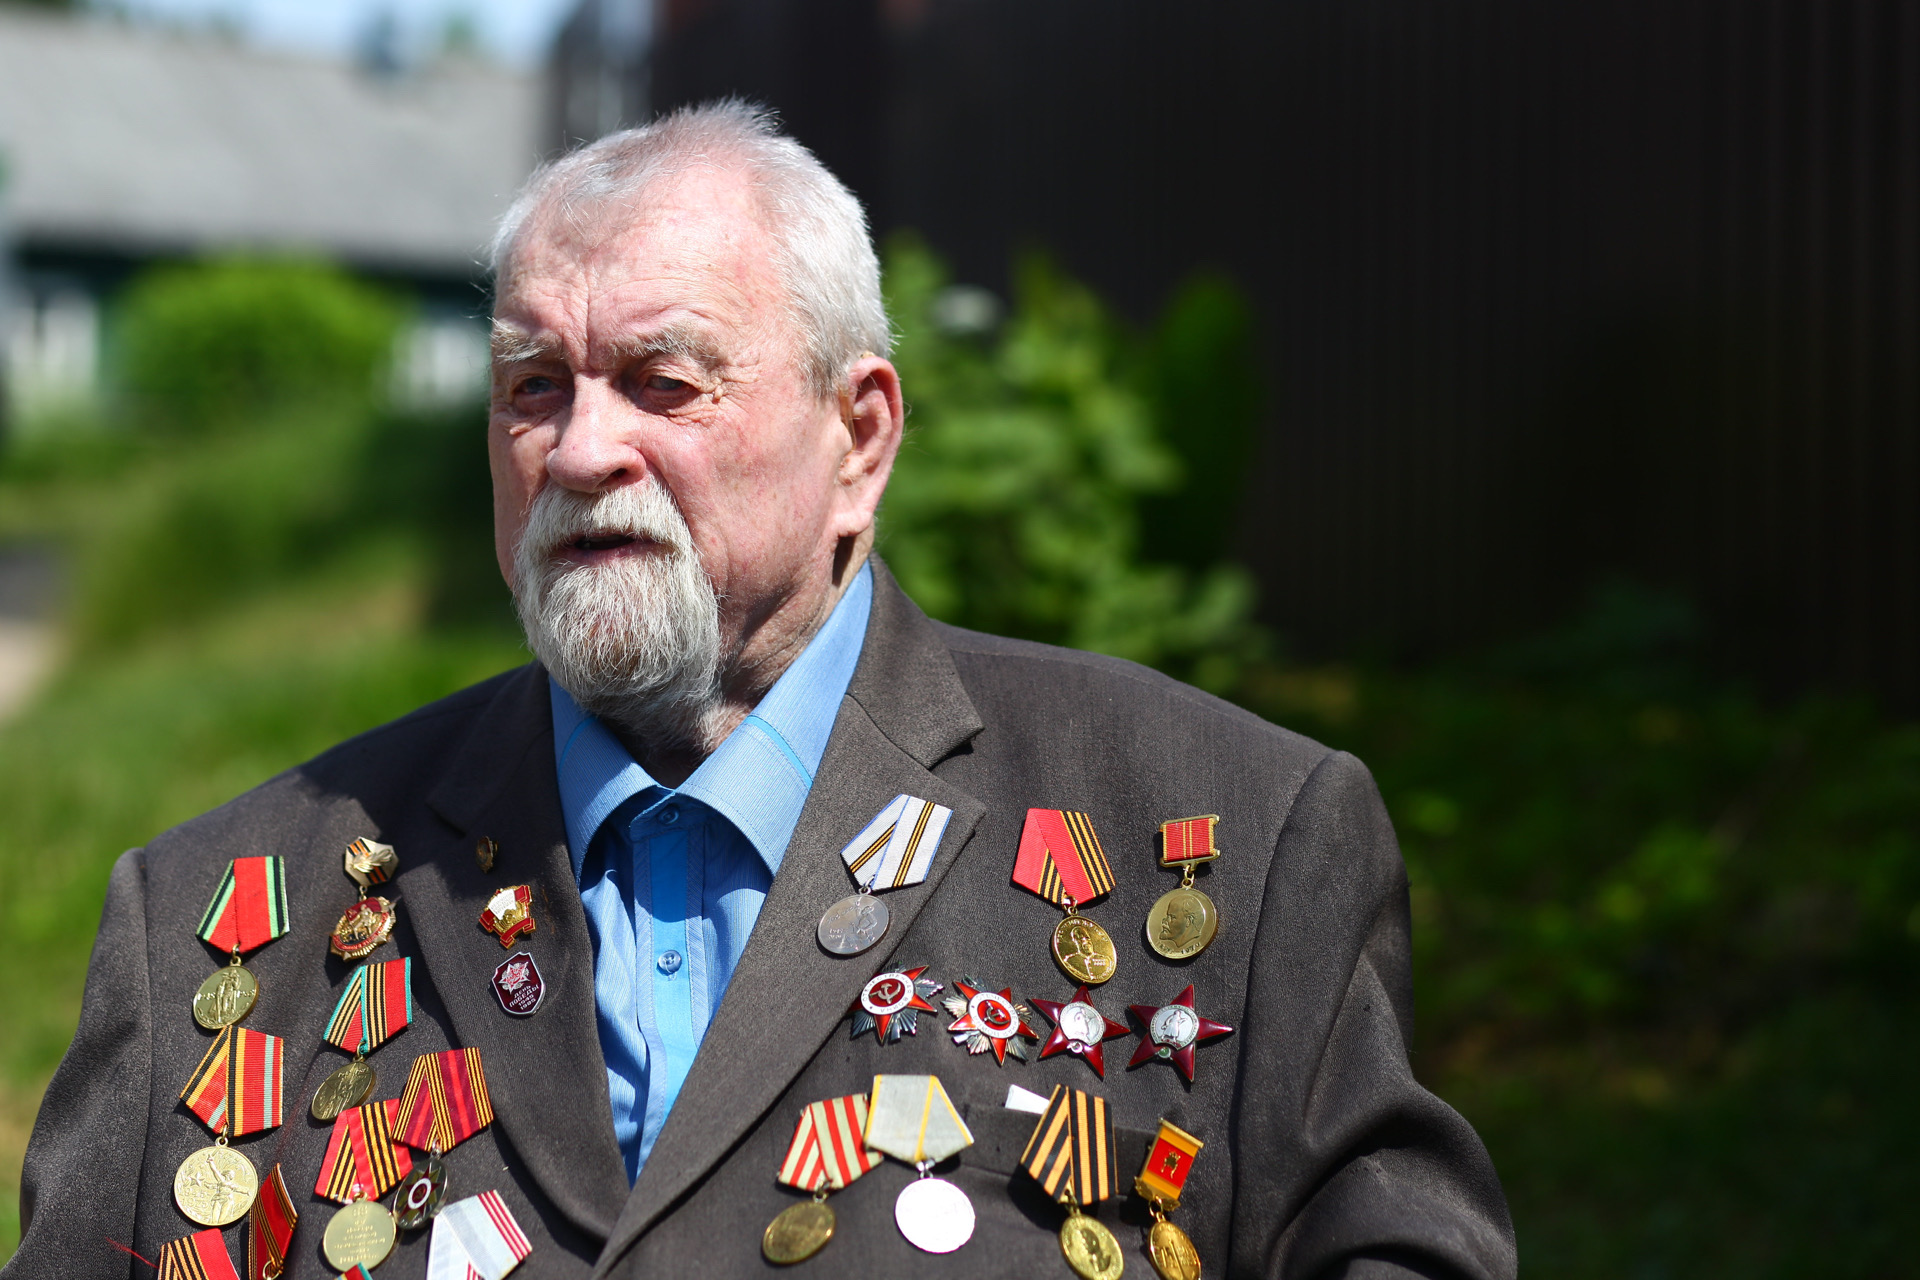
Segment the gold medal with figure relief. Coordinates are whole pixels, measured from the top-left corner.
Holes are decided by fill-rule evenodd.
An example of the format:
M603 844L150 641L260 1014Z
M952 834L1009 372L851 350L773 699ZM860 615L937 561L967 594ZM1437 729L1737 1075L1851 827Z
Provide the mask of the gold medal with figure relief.
M217 970L203 982L193 998L192 1008L195 1021L205 1029L215 1031L240 1022L251 1012L257 1002L259 991L257 979L241 964L237 952L229 965Z
M837 1224L834 1210L821 1199L800 1202L790 1206L775 1217L763 1234L763 1254L769 1261L779 1265L790 1265L803 1261L817 1253L831 1241Z
M177 1169L174 1184L176 1205L186 1217L204 1227L223 1227L245 1217L258 1191L258 1173L247 1157L229 1147L223 1138L214 1144L194 1152Z

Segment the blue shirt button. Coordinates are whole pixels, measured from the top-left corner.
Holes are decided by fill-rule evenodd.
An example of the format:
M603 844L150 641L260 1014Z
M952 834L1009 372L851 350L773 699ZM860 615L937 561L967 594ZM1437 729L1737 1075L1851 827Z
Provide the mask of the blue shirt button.
M676 950L667 950L659 955L656 962L657 967L662 974L671 977L682 967L683 957Z
M678 820L680 815L677 806L669 805L661 811L659 819L663 825L674 825Z

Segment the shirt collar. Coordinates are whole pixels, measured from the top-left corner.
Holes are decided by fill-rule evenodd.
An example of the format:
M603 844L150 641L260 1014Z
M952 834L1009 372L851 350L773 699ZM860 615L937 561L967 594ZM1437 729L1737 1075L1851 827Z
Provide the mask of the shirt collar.
M698 800L727 818L754 847L772 874L778 872L863 647L872 601L872 567L863 566L820 630L750 714L676 792L661 786L661 792ZM588 846L607 818L631 797L659 785L633 758L616 736L549 677L559 790L575 877L579 877Z

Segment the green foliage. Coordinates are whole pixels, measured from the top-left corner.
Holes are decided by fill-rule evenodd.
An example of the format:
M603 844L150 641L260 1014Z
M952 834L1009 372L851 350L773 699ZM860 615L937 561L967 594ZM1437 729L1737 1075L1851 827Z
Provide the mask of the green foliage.
M1014 312L997 334L984 338L945 332L935 320L946 279L942 265L917 242L903 238L888 253L888 303L900 336L894 353L909 400L909 429L884 508L879 547L910 594L937 618L982 630L1106 652L1171 669L1216 688L1230 684L1259 642L1248 620L1253 589L1243 572L1216 565L1197 578L1179 566L1141 563L1139 503L1144 496L1172 491L1180 482L1179 458L1156 437L1150 407L1121 370L1130 344L1091 293L1036 257L1019 264Z
M136 422L188 434L231 428L292 411L307 413L349 411L369 404L401 318L401 308L384 293L331 266L311 262L232 258L152 268L130 285L117 316L118 370Z

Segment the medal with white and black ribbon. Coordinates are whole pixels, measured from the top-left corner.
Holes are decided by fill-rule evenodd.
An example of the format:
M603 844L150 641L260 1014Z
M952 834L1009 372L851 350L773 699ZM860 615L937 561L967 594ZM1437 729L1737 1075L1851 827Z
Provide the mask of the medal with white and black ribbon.
M1056 1085L1020 1159L1020 1167L1052 1198L1065 1207L1069 1216L1058 1233L1062 1254L1082 1280L1118 1280L1125 1262L1118 1241L1106 1226L1084 1210L1117 1194L1118 1178L1112 1118L1104 1098L1062 1085Z
M961 1119L937 1077L928 1075L882 1075L874 1077L864 1138L867 1147L912 1165L920 1175L896 1197L895 1223L908 1242L927 1253L951 1253L966 1244L974 1230L976 1215L972 1203L958 1186L930 1174L933 1166L973 1144L973 1136Z
M351 1060L331 1073L316 1090L310 1111L316 1120L332 1121L344 1110L363 1104L377 1081L366 1055L410 1024L412 1011L411 958L390 961L370 963L353 970L324 1032L325 1042L353 1055Z
M776 1178L782 1184L811 1194L811 1199L790 1206L775 1217L763 1233L762 1254L771 1262L787 1266L813 1256L831 1240L837 1224L835 1213L827 1203L829 1192L840 1190L881 1162L882 1154L867 1147L864 1138L868 1109L865 1095L847 1095L810 1104L802 1113Z
M230 963L203 981L192 1002L193 1016L202 1027L215 1031L239 1023L250 1013L258 999L258 982L242 962L243 955L285 934L290 926L283 860L276 856L256 856L231 860L195 932L199 938L232 957Z
M893 799L840 853L857 886L857 892L836 902L823 913L816 930L820 945L833 955L852 956L869 949L887 933L891 913L876 894L921 883L926 879L951 816L950 808L901 793Z

